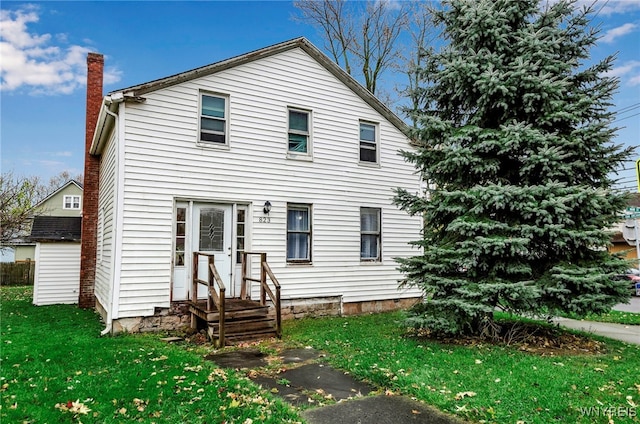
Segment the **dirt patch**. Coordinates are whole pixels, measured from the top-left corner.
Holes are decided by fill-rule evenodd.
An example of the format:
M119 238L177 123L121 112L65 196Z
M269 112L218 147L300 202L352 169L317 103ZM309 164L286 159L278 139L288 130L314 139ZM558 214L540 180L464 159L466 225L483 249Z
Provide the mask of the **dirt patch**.
M522 351L542 356L585 355L596 355L606 353L605 344L589 337L572 334L560 328L529 323L500 323L483 334L474 336L434 337L427 330L409 331L409 336L422 338L447 344L468 346L481 345L513 346Z

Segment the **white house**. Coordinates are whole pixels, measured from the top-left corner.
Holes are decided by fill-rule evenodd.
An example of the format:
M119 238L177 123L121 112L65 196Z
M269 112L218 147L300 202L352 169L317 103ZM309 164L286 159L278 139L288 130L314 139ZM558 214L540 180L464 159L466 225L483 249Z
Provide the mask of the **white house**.
M392 204L393 190L400 186L416 193L421 187L414 168L397 153L410 147L404 123L377 99L304 38L298 38L183 73L101 95L102 56L88 55L88 119L83 216L83 249L80 304L87 306L92 295L107 324L105 332L184 324L170 318L179 304L191 298L192 252L215 253L215 265L231 297L239 297L241 251L267 252L267 261L280 284L284 316L312 313L346 314L408 306L421 295L418 291L397 289L402 276L394 259L418 253L408 244L419 237L421 218L411 217ZM259 296L256 283L249 290L253 299Z

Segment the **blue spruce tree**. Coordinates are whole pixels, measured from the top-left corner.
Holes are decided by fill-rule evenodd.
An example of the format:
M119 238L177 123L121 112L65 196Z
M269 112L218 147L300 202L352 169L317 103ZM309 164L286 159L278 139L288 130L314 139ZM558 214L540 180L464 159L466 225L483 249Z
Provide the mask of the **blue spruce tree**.
M500 309L516 313L554 314L567 311L578 315L603 312L630 296L627 285L611 278L629 265L607 252L611 228L626 199L612 190L611 173L633 153L613 143L611 100L619 82L604 73L612 68L613 56L592 65L588 51L598 40L598 31L590 27L591 9L578 10L572 2L539 2L535 0L450 0L434 15L437 23L443 25L447 46L436 54L429 55L425 68L416 70L424 83L411 95L424 101L413 112L415 150L402 152L406 159L414 164L429 188L420 196L398 189L394 202L411 214L424 216L423 238L414 243L422 248L422 255L398 260L407 280L402 284L421 288L426 299L410 315L410 324L444 334L478 333L492 327L494 310Z

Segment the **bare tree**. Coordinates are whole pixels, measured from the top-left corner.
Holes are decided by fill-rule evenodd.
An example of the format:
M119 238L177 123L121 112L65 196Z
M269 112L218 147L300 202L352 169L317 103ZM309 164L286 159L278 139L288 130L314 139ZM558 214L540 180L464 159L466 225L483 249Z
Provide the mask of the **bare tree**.
M293 5L300 11L299 20L310 23L319 30L325 42L325 49L329 51L335 62L352 76L354 68L360 71L364 80L364 86L375 95L377 84L381 74L399 59L398 38L408 24L408 14L403 2L384 1L348 2L344 0L296 0Z
M0 245L5 245L23 236L27 233L31 219L35 211L35 207L40 199L40 181L38 177L16 177L11 171L0 175Z
M354 20L352 15L348 9L344 0L325 1L311 0L294 1L294 6L301 12L297 19L311 24L319 30L325 42L324 48L330 53L335 63L342 67L347 73L351 74L351 68L349 59L356 37L354 31Z
M70 171L65 170L56 175L50 177L48 184L39 184L39 193L41 200L47 196L57 190L65 184L71 180L73 180L80 184L84 183L83 182L83 175L79 174L73 175Z
M415 0L406 4L409 18L406 31L409 36L397 65L398 71L407 74L407 85L397 90L409 99L409 104L404 111L410 116L414 125L417 124L413 113L428 105L424 104L425 93L418 88L429 81L429 75L433 73L435 69L429 69L425 66L431 62L427 59L435 53L434 45L439 35L433 22L431 5L419 0Z
M67 182L72 179L80 183L82 182L82 174L73 176L67 170L51 177L47 185L38 177L16 177L13 172L5 172L0 177L0 245L9 244L16 240L28 235L33 217L47 211L37 207L40 202Z

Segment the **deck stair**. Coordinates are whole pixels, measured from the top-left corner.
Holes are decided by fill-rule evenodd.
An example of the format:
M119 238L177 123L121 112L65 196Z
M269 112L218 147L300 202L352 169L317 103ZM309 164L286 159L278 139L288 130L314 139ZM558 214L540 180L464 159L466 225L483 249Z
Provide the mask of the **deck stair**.
M197 285L206 285L208 289L208 299L198 299L193 296L190 303L191 323L192 328L196 328L198 319L206 322L209 338L220 347L245 341L281 336L280 285L270 269L266 261L266 253L259 253L243 252L242 281L241 293L239 298L226 298L226 289L215 267L213 255L196 252L194 256L193 293L197 293ZM205 281L197 278L198 274L198 259L200 255L208 256L209 279ZM260 278L251 278L249 271L248 255L260 255ZM260 301L251 300L247 294L247 281L260 282ZM276 291L271 289L267 283L268 276Z

